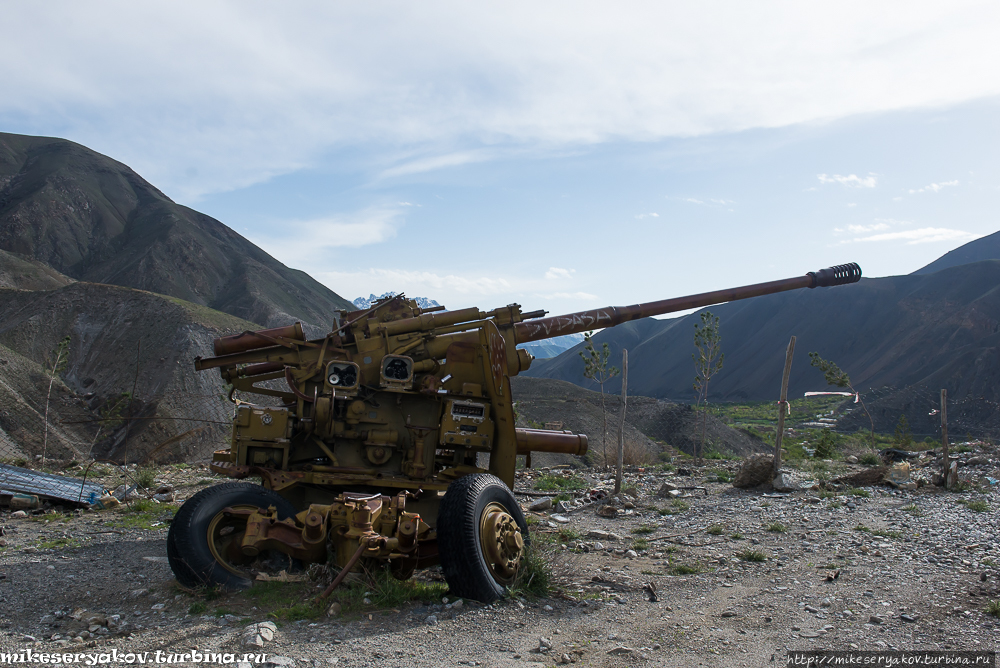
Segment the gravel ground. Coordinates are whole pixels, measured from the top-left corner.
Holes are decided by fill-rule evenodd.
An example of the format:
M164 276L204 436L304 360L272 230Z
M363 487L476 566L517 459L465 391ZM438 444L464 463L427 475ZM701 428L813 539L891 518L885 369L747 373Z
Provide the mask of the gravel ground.
M952 493L931 486L908 492L881 487L864 488L869 495L810 491L780 494L738 490L725 483L706 482L707 469L691 468L692 477L638 470L626 475L625 486L636 492L621 499L618 518L598 517L595 505L563 512L530 512L538 542L549 541L557 587L549 599L507 600L487 607L473 602L407 605L395 610L368 609L359 615L281 623L261 630L263 647L245 646L246 626L269 618L242 593L210 600L201 614L188 614L197 599L177 587L165 558L165 540L170 514L165 507L137 514L122 510L0 517L5 546L0 549L0 650L124 652L138 651L263 653L275 665L355 666L550 665L567 662L596 666L767 666L782 662L788 649L996 650L1000 620L985 613L988 602L999 599L1000 549L996 491ZM996 462L985 452L983 465L963 469L963 475L997 477ZM656 496L663 482L706 489L683 491L679 500ZM518 489L528 489L539 471L520 474ZM592 487L607 487L611 482L584 474ZM525 508L539 499L521 495ZM649 584L659 600L650 602Z

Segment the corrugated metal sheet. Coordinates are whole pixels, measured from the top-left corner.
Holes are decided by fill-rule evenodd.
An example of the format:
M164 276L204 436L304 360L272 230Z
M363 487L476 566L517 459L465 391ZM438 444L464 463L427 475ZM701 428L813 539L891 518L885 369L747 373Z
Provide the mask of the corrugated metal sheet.
M82 478L75 478L40 472L14 466L0 464L0 494L31 494L78 503L92 503L105 494L105 490L101 485L90 482L84 482Z

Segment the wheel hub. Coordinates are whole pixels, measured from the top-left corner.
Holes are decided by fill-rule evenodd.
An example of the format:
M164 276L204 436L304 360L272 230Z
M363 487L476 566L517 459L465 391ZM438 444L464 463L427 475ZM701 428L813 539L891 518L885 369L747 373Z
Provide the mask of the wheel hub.
M491 503L484 510L482 516L480 536L484 554L490 569L496 579L501 582L508 582L513 580L522 557L524 548L524 539L516 521L503 506L497 503Z

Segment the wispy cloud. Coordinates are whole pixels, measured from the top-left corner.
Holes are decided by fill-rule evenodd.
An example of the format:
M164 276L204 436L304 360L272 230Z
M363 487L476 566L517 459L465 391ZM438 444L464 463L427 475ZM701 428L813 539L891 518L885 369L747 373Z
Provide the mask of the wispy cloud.
M909 245L938 242L967 242L981 237L984 235L948 228L939 228L928 227L911 230L903 230L852 238L841 243L902 241Z
M289 266L308 270L317 264L324 265L329 262L329 253L338 248L354 248L381 243L395 237L397 230L403 223L403 213L395 208L371 208L350 214L339 214L313 219L279 221L269 228L279 230L283 233L275 236L250 235L250 240L277 259Z
M545 274L545 278L549 280L568 279L572 278L572 274L577 270L573 269L568 269L556 267L550 267Z
M908 6L903 19L892 8L872 12L863 0L847 0L836 13L816 9L811 3L766 4L753 11L718 12L713 4L640 3L627 13L609 3L574 12L569 4L432 2L397 6L390 12L366 3L301 2L295 12L264 3L141 3L112 0L101 3L63 3L55 13L44 3L5 3L5 39L0 41L0 119L7 130L57 133L113 154L174 195L192 196L235 188L315 164L340 149L441 150L453 153L390 167L386 175L408 174L490 158L467 150L471 146L545 145L559 150L613 141L644 141L792 125L868 113L956 104L999 94L997 8L968 0Z
M909 194L915 194L928 192L932 192L936 193L939 192L946 187L953 187L959 185L959 181L957 180L948 181L939 183L932 183L926 186L916 189L909 189Z
M864 177L860 177L855 174L845 175L847 176L837 174L831 175L824 174L817 174L818 180L823 184L830 184L835 183L850 187L873 188L877 186L877 175L870 174Z
M573 292L569 293L565 292L555 292L557 293L541 294L538 296L548 299L580 300L581 301L593 302L599 299L597 295L584 292Z
M648 217L653 218L658 218L660 214L653 212L648 213L643 213L635 215L635 218L640 220L644 219Z
M699 199L694 197L672 197L668 196L667 199L679 201L714 208L724 208L731 212L733 209L729 206L735 203L733 200L714 198Z
M890 229L890 225L886 223L876 223L871 225L849 225L845 228L835 228L833 232L840 233L861 234Z

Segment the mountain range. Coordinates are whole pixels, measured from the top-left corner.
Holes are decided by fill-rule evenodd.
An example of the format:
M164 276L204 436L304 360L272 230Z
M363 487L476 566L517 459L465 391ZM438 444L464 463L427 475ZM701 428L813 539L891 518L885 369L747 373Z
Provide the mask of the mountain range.
M857 389L917 386L947 390L953 399L977 398L994 403L1000 399L1000 232L969 243L910 275L862 279L860 283L824 289L793 291L714 306L679 318L637 320L594 335L596 346L608 342L612 360L620 360L623 347L629 350L629 391L648 396L683 401L694 400L693 327L704 310L719 316L724 360L723 370L710 381L710 399L717 401L775 400L779 393L786 347L793 334L797 339L789 386L790 396L801 396L805 391L827 389L822 374L809 364L808 352L815 352L843 367ZM583 377L583 364L577 352L584 348L581 344L553 359L537 361L526 375L565 380L584 387L595 387ZM618 392L620 378L605 385L607 391Z
M166 459L203 459L212 448L224 447L231 405L219 374L193 372L191 358L211 354L211 341L218 336L301 321L311 337L328 332L332 311L360 309L302 272L287 267L219 221L175 203L125 165L67 140L0 133L0 457L31 457L46 449L50 456L96 456L134 461L153 456ZM911 275L864 280L854 285L779 294L710 307L720 317L725 366L709 388L712 401L776 399L788 336L799 337L790 394L825 388L821 373L807 364L806 352L814 351L842 366L859 389L890 387L872 407L879 429L890 429L900 410L912 412L911 423L928 419L927 401L945 387L953 398L981 401L961 412L975 422L981 415L1000 415L1000 236L999 232L956 249ZM693 326L698 313L677 318L638 320L594 335L597 347L607 341L614 361L630 349L629 394L688 403L693 397ZM579 337L531 343L538 358L527 375L564 381L594 390L583 378ZM558 394L563 383L523 384ZM126 441L125 414L135 419ZM618 392L617 378L604 390Z
M35 260L74 280L134 288L184 299L265 326L279 326L299 319L311 334L319 336L330 330L332 310L354 308L352 304L301 271L288 268L221 222L173 201L125 165L78 144L61 139L0 133L0 249Z

